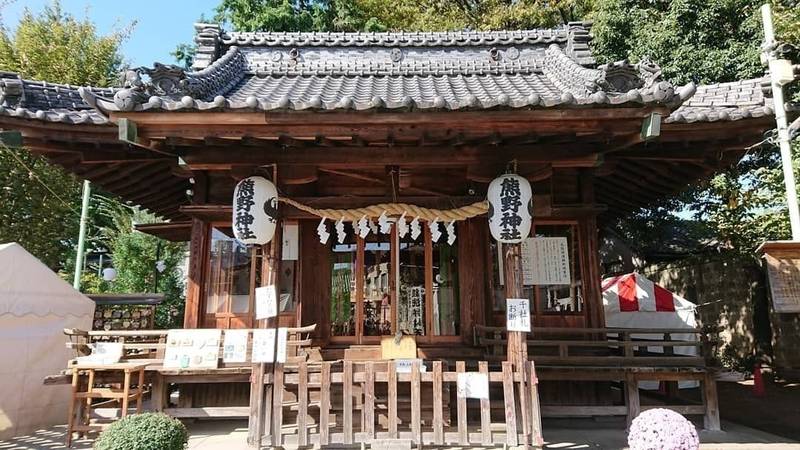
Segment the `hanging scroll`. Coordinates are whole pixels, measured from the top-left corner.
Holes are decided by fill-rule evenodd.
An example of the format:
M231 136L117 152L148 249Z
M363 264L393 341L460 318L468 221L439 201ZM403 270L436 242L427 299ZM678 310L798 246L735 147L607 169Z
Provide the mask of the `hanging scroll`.
M262 245L271 241L275 233L278 214L278 194L275 185L264 177L250 177L242 180L237 184L234 191L232 225L236 239L244 244Z
M489 204L489 223L491 234L498 242L515 244L523 241L530 233L532 215L531 210L532 190L528 180L515 174L506 174L493 180L488 189L487 197Z
M526 239L522 244L522 252L523 285L571 285L568 244L567 237L536 237Z

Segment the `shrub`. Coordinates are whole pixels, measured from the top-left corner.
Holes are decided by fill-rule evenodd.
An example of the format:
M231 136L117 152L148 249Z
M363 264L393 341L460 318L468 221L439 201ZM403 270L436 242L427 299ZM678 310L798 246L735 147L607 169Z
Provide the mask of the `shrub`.
M699 438L694 425L680 414L671 410L658 408L645 411L638 415L631 424L628 436L628 444L631 450L697 450L699 446Z
M94 450L184 450L188 441L188 432L185 426L178 420L161 413L142 413L128 416L116 422L101 433L94 445Z

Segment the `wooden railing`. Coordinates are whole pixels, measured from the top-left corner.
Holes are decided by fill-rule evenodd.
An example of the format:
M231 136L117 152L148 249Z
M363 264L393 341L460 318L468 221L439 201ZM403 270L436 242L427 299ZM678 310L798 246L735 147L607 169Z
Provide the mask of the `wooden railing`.
M540 365L637 366L652 366L665 367L676 366L703 367L707 361L704 355L708 347L706 336L698 329L676 329L658 328L640 329L618 328L535 328L528 336L527 343L529 356ZM484 349L484 358L491 360L505 360L507 337L505 328L475 325L474 344ZM674 340L674 334L695 335L697 340ZM700 349L688 355L676 353L675 349Z
M256 447L264 440L274 447L367 443L385 439L408 439L415 445L493 445L504 442L509 445L541 445L541 422L538 411L537 377L532 363L521 370L513 371L511 363L504 362L499 370L490 370L488 362L480 362L469 370L485 374L490 386L488 398L466 399L457 394L458 374L468 371L465 361L455 362L455 370L448 369L442 361L428 361L428 371L421 371L419 362L413 362L410 372L398 372L394 362L340 362L302 363L293 368L278 364L264 374L266 407L261 409L263 417L255 419L256 427L263 430L263 436L257 436ZM354 414L360 410L360 420L354 421Z

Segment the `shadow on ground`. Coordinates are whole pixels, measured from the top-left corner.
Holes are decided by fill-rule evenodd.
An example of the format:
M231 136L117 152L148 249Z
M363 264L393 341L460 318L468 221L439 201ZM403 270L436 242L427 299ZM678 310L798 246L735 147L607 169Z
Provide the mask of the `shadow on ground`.
M544 422L546 449L571 450L617 450L625 448L627 443L624 428L624 420L611 420L597 421L589 419L580 420L548 420ZM701 432L702 450L729 450L762 449L779 450L800 449L800 444L787 439L725 421L723 425L724 432ZM242 420L200 421L187 424L191 435L188 450L225 450L246 449L247 422ZM0 442L0 450L44 450L65 449L65 426L57 426L50 429L38 431L27 436L23 436ZM76 440L72 448L80 450L91 449L92 444L91 440Z

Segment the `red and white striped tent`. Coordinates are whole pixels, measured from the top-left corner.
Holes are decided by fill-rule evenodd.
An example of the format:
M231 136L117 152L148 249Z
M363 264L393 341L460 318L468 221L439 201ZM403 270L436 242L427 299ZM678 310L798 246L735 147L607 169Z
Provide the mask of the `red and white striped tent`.
M691 329L696 327L695 305L682 297L656 284L639 273L630 273L603 280L602 289L606 326L616 328L652 328ZM694 338L692 334L672 336L677 340ZM682 351L695 350L688 347L676 347L676 353L685 353ZM652 340L654 336L650 335L645 337Z
M629 328L650 329L654 328L693 329L697 326L695 315L695 304L653 282L637 272L604 279L602 283L602 289L606 326L612 328ZM697 347L675 347L674 353L693 356L697 354ZM672 334L674 340L696 341L696 334ZM659 340L662 338L652 335L642 335L632 334L633 339ZM640 387L647 389L658 389L658 383L641 382ZM697 387L697 382L680 382L681 388ZM655 352L663 352L663 347L650 347L649 350Z
M602 287L604 305L606 312L667 312L672 313L683 310L689 310L694 311L694 304L660 286L638 273L630 273L603 280Z

